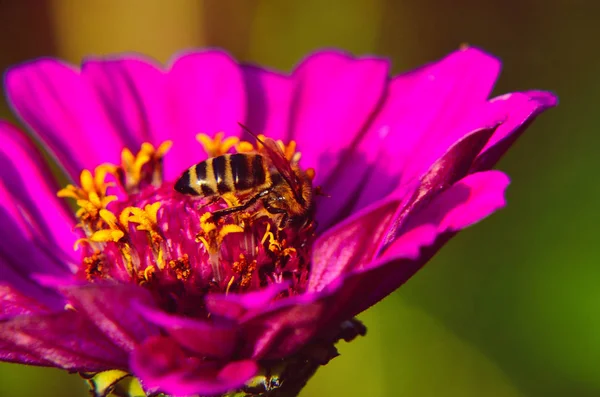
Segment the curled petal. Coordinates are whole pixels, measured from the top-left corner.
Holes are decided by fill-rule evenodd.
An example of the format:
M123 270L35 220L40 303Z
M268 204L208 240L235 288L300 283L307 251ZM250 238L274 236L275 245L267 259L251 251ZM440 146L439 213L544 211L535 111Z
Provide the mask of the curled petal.
M258 367L256 363L250 360L234 361L224 365L187 356L173 339L163 337L152 337L134 351L130 361L130 366L133 372L142 382L144 388L152 392L160 391L170 395L184 396L193 395L211 395L222 394L240 387L256 374Z
M389 245L400 234L398 232L408 216L417 211L437 195L468 174L475 158L487 142L496 129L494 128L484 128L474 131L467 135L450 147L444 155L437 159L429 169L420 178L419 187L411 194L410 198L406 203L399 211L384 241L384 246ZM407 194L401 188L398 193L401 194Z
M323 183L324 191L336 199L323 201L318 212L319 222L325 226L366 206L388 194L398 186L426 170L432 161L463 135L477 128L497 123L502 120L491 120L485 123L460 127L469 117L477 107L485 103L500 69L500 61L473 47L453 53L439 61L410 72L394 77L390 83L385 102L360 141L343 155L339 167ZM419 163L419 167L410 175L406 172L410 163ZM423 166L423 160L430 162Z
M345 318L349 318L366 309L399 287L411 277L459 230L481 220L505 205L504 193L509 181L506 175L498 171L487 171L467 176L439 195L411 216L401 230L398 238L381 253L376 261L345 276L341 283L342 287L336 293L335 303L331 306L338 308ZM350 299L351 296L361 296L361 299Z
M541 113L546 110L557 105L557 99L555 95L549 92L535 91L528 91L530 92L508 94L492 99L489 105L490 109L489 112L494 112L500 115L504 115L505 120L498 128L475 161L472 171L481 171L491 168L525 130L530 123Z

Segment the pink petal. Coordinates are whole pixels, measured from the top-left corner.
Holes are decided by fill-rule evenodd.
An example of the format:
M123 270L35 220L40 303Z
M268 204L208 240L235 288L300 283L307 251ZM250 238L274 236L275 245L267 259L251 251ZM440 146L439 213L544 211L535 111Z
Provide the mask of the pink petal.
M223 359L230 357L237 346L238 338L237 329L231 324L226 323L220 324L169 314L155 308L144 306L140 306L138 309L145 319L158 326L165 331L176 341L185 348L190 350L200 357L216 358Z
M78 260L73 249L73 244L79 236L73 230L76 219L64 200L57 197L56 193L59 188L39 152L24 134L14 127L0 120L0 139L3 143L0 149L0 204L4 212L13 219L4 223L4 231L13 230L13 234L17 231L9 226L9 221L29 236L31 246L37 245L40 249L55 253L56 257L65 262L64 269L69 269L68 262L74 263ZM6 241L0 243L0 247L4 247L8 250L16 250L15 246L7 245Z
M492 135L495 129L488 128L474 131L461 139L448 149L446 153L435 161L426 173L420 177L419 187L412 193L410 198L399 211L386 237L383 245L387 246L398 237L402 226L411 215L429 203L437 195L468 174L475 158ZM401 187L393 194L406 194L407 190Z
M125 145L135 152L140 148L142 142L148 142L158 145L163 142L153 138L157 136L163 137L170 132L166 113L167 105L165 97L165 87L166 79L165 74L158 65L151 60L138 55L125 55L120 57L111 59L86 59L82 65L82 76L87 81L106 113L108 119L122 138Z
M349 148L363 130L384 99L385 92L388 82L389 64L386 60L372 58L354 59L345 54L337 52L321 52L313 55L302 62L293 72L294 87L289 124L289 132L288 139L295 139L302 154L301 164L305 168L314 167L317 172L317 184L326 179L332 170L336 167L340 154Z
M244 65L242 70L243 72L247 94L247 103L248 109L246 123L250 130L257 133L261 133L273 139L287 139L290 127L290 115L289 110L292 104L293 85L293 81L289 76L254 66Z
M388 231L393 218L401 204L401 199L391 198L358 212L348 219L325 232L315 243L312 256L312 267L308 284L308 291L319 291L342 274L364 263L369 263L377 252L382 241Z
M486 171L469 175L458 182L451 187L434 198L427 208L412 216L405 226L406 230L425 224L433 224L437 226L439 233L450 231L457 231L469 226L488 216L499 209L505 206L506 202L504 196L505 191L510 182L507 175L499 171Z
M3 286L0 290L0 302L7 298L10 306L10 301L15 298L6 290L1 289L6 287L18 294L26 297L32 301L53 310L60 310L64 307L65 303L64 299L55 291L44 287L37 282L35 270L28 269L17 261L8 261L0 257L0 282ZM0 303L0 318L7 316L12 317L11 311L8 307L4 307ZM46 260L41 263L42 265L49 262Z
M134 285L116 284L89 284L91 285L62 287L60 289L70 303L81 315L86 316L116 345L127 351L133 350L135 346L150 336L158 334L158 329L147 321L137 310L137 304L154 305L153 300L147 290Z
M493 129L484 129L471 132L449 149L418 182L406 186L384 201L360 211L345 221L328 231L316 241L313 253L313 267L309 281L308 291L318 291L341 274L348 272L362 264L369 263L380 249L395 239L400 226L411 212L427 203L430 199L466 175L475 157L493 133Z
M81 77L80 73L71 66L60 61L51 59L41 59L12 68L7 74L5 80L8 98L15 111L24 121L47 145L72 178L77 179L82 169L93 168L103 162L118 162L124 143L117 131L113 129L96 97L87 81Z
M206 155L194 137L199 133L213 135L218 132L224 132L226 136L239 136L241 132L238 122L244 122L246 117L246 97L243 77L239 65L226 53L217 51L187 53L175 60L167 75L166 99L171 120L170 130L156 136L157 142L173 138L174 144L165 163L165 174L167 179L173 179L190 166L205 159Z
M495 117L485 117L479 113L484 106L498 75L500 67L499 61L491 56L479 50L472 48L468 48L451 54L438 64L436 68L427 74L427 79L432 81L428 87L432 89L420 90L413 99L417 101L425 100L423 110L415 112L413 121L422 128L417 127L417 133L419 137L406 159L406 163L409 167L404 168L403 181L420 174L425 170L452 145L470 131L482 128L489 128L500 123L503 119Z
M133 353L130 362L133 374L141 380L144 388L152 392L162 392L166 394L179 396L196 395L219 395L241 387L257 372L258 367L254 361L248 360L230 362L224 365L214 362L206 361L193 357L186 356L177 343L171 339L164 337L155 337L148 340Z
M93 372L111 369L127 369L127 357L125 353L110 343L98 329L75 311L68 310L62 312L45 315L29 315L19 316L0 322L0 360L35 365L54 366L74 371Z
M425 171L430 164L458 139L470 131L496 124L501 120L493 119L474 122L470 118L486 100L496 79L500 66L496 59L476 49L472 48L458 51L437 62L398 76L391 81L385 103L366 133L356 147L345 155L337 172L324 182L324 191L333 196L337 200L324 200L317 214L325 226L359 209L388 194L401 183L406 183L412 178ZM341 207L339 203L354 203L351 207ZM417 165L416 170L407 170L409 164Z
M285 299L262 309L260 314L254 313L240 324L244 343L240 348L242 357L251 357L257 359L279 359L287 357L295 352L313 338L319 329L319 324L327 308L326 304L310 295L304 295Z
M467 176L437 196L427 205L413 214L400 232L398 238L380 254L380 259L349 276L343 282L343 286L336 300L338 307L343 307L344 317L352 317L375 303L399 287L411 277L458 231L485 218L505 205L504 195L508 184L508 177L500 171L487 171ZM345 303L350 296L361 296L360 300L356 299L352 302Z
M530 123L541 113L546 110L557 105L557 97L549 92L531 91L529 92L508 94L492 99L489 105L493 112L504 115L505 120L492 137L476 160L473 166L473 171L479 171L491 168L525 130Z
M217 316L229 319L237 320L251 315L258 310L261 310L271 302L282 292L288 290L289 286L285 283L272 284L267 287L260 290L247 292L242 294L208 294L205 299L205 303L208 310L212 316Z
M48 308L38 301L29 296L26 296L10 285L6 285L0 284L0 321L19 315L35 314L48 312Z

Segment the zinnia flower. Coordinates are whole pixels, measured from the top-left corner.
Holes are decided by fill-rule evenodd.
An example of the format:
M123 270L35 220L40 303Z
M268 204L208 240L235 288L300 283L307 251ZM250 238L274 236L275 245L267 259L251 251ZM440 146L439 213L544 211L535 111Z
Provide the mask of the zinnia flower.
M278 389L293 396L319 366L336 355L334 342L364 334L365 328L353 318L407 281L452 235L503 207L508 176L491 168L538 114L557 103L552 94L535 90L488 99L499 70L499 61L476 49L466 47L437 62L391 78L387 60L371 57L355 57L336 51L318 52L306 58L289 75L237 62L221 50L184 53L164 68L142 57L129 55L85 60L79 69L55 59L40 59L12 68L5 77L7 97L17 115L59 164L70 182L60 187L34 144L19 128L2 121L1 128L0 359L11 362L57 367L83 373L100 396L120 387L120 394L127 392L122 380L138 379L145 394L216 395L237 391L251 395ZM310 188L307 198L294 191L263 144L253 139L238 123L261 135L263 143L275 142L280 163L292 170L300 185ZM282 221L285 211L273 211L269 203L300 206L305 215ZM196 182L204 178L215 184L207 198ZM245 207L218 217L214 213L235 206ZM260 165L239 162L258 157L267 164ZM247 187L237 180L250 173ZM276 184L289 194L269 190Z

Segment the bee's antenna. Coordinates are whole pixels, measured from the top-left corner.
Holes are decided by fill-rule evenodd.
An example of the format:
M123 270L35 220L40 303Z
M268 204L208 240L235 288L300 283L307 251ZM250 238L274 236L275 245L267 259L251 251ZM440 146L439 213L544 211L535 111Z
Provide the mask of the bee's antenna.
M238 125L244 130L251 135L260 143L264 146L265 146L265 143L253 132L246 126L240 122L238 122Z

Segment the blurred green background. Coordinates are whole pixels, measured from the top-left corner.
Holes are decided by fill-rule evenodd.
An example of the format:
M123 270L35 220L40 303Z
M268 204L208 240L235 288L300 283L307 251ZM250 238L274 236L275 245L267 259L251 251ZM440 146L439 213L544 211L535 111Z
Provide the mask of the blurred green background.
M78 63L83 55L135 50L164 61L183 47L223 46L239 59L288 70L309 51L326 46L341 47L356 54L375 53L392 58L395 73L439 58L466 42L486 49L502 59L505 67L495 93L536 88L553 90L560 96L560 106L540 117L499 165L512 176L508 208L461 234L405 286L360 317L369 327L368 336L339 346L343 355L318 372L301 396L539 396L600 396L600 260L597 227L600 223L598 170L600 135L600 53L600 3L595 1L543 0L494 0L418 1L370 0L238 1L232 0L196 1L126 0L68 1L0 0L0 68L33 57L50 54ZM55 370L0 364L0 396L83 396L87 393L80 378ZM1 116L10 117L5 107Z

